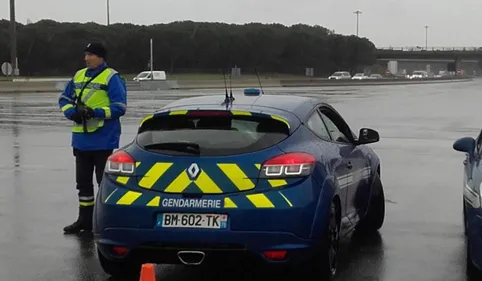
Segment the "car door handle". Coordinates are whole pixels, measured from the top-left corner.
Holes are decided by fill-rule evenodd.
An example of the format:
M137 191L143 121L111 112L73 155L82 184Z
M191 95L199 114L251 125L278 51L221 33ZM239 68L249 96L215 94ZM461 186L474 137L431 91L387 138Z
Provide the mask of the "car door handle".
M349 160L346 165L348 169L351 169L353 166L351 162Z

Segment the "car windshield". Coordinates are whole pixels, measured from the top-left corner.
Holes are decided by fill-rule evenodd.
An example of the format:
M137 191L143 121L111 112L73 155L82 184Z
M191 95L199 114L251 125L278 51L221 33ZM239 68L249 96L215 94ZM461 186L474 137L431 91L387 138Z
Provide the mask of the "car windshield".
M332 75L335 76L342 76L342 73L340 72L336 72Z
M267 148L276 144L286 138L289 134L289 128L285 123L271 118L246 116L177 116L169 116L155 117L143 123L139 131L137 138L137 143L146 150L170 155L195 154L202 156L218 156L229 155L253 152Z
M358 73L354 75L358 77L363 76L363 74L362 73Z
M416 75L422 75L425 73L421 71L414 71L413 74Z
M149 72L143 72L141 73L136 77L141 78L147 77L150 73L151 72Z

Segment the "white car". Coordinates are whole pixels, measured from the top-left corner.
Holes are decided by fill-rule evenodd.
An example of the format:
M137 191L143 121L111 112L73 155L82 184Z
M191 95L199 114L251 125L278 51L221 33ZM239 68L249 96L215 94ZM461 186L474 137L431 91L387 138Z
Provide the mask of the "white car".
M428 77L428 73L425 71L414 71L410 77L410 79L417 79L426 78Z
M364 80L370 78L367 76L363 73L357 73L350 79L355 80Z
M369 79L383 79L383 76L379 74L371 74L369 77Z
M332 75L328 77L328 79L333 80L350 79L351 79L351 74L349 72L345 71L338 71L332 74Z

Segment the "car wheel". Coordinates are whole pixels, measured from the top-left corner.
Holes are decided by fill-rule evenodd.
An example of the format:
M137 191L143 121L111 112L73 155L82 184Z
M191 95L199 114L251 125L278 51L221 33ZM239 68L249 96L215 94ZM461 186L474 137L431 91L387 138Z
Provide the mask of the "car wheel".
M140 263L134 263L126 261L125 262L108 260L99 250L97 250L99 261L102 268L104 272L114 277L121 277L125 276L132 277L136 277L140 275L141 265Z
M373 180L372 184L371 193L366 214L362 219L357 227L356 226L357 231L367 232L371 232L378 231L382 226L384 222L385 214L385 199L383 187L381 180L377 172Z
M328 224L322 238L323 240L321 246L309 262L308 265L309 270L307 271L305 266L302 270L315 275L321 280L332 280L335 276L337 271L340 230L340 221L338 217L338 208L336 203L333 201L330 210Z

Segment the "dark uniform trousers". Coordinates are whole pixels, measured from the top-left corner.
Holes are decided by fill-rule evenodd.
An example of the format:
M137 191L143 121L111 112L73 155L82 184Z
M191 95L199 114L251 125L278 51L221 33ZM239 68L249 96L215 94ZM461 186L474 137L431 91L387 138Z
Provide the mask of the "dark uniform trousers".
M95 178L98 185L101 183L105 167L108 157L112 154L113 150L105 150L83 151L74 148L73 153L75 157L76 165L76 187L78 191L79 207L79 216L76 222L64 228L65 233L77 233L81 231L92 231L92 220L94 204L95 201L93 177L95 171Z

